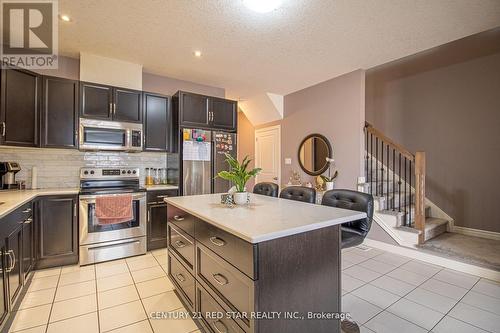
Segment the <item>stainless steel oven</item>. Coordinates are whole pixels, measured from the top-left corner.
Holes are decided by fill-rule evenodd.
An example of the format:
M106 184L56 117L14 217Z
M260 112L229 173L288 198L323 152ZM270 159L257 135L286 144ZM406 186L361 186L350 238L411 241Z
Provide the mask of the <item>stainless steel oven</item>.
M146 200L146 192L139 188L139 169L116 169L82 168L80 176L80 185L79 206L80 264L83 265L122 258L146 253L146 237L147 233L146 218L147 213ZM100 224L96 218L95 210L96 200L99 196L115 196L129 193L132 197L132 219L126 222L113 224Z
M133 152L142 150L143 132L142 124L108 121L80 118L79 135L79 150L102 150L125 151L129 151Z

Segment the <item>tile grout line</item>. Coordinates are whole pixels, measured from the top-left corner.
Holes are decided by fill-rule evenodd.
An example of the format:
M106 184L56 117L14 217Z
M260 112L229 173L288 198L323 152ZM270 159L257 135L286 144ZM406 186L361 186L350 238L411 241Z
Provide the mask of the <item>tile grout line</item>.
M54 293L53 300L51 306L51 310L50 308L49 315L47 321L45 332L46 333L48 332L48 328L50 321L54 304L55 298L57 294L58 286L59 288L59 283L62 272L62 268L61 267L59 273L58 278L58 282L57 280L56 288Z
M130 266L126 259L125 262L129 271L130 276L131 275L134 287L136 291L140 301L142 307L146 316L146 318L152 331L153 333L154 331L154 329L152 324L149 318L149 316L145 307L143 303L142 298L138 290L137 286L133 277L131 273ZM156 257L155 260L157 263ZM154 256L153 257L154 259Z

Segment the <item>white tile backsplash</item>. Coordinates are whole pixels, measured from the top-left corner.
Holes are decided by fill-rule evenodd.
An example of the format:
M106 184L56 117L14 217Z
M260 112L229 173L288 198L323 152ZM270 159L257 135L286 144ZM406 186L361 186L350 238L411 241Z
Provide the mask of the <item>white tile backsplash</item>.
M158 168L166 168L167 164L167 153L156 153L146 152L136 153L114 152L84 152L72 149L53 149L12 147L0 146L0 161L14 161L19 163L22 169L16 176L16 180L25 180L28 188L31 188L31 171L33 166L38 167L38 188L54 188L79 187L79 171L81 167L136 167L140 168L140 179L142 186L144 183L144 176L145 168L149 167Z

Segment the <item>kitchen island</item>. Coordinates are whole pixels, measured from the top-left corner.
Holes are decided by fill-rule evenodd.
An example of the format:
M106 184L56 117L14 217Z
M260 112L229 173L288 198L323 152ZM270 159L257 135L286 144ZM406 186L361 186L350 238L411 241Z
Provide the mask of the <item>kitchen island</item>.
M340 332L340 322L337 316L340 311L341 295L340 224L367 217L365 213L252 194L250 204L231 208L221 204L221 194L167 198L169 277L175 285L178 296L200 325L208 332L292 333L297 332Z

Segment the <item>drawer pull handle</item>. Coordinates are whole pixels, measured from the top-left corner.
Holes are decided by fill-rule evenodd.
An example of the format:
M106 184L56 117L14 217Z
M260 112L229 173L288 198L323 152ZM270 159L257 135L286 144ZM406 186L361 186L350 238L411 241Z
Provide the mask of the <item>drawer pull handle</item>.
M227 333L228 331L228 330L226 326L222 321L218 320L213 323L213 326L217 332L218 333ZM220 329L219 327L220 324Z
M174 243L177 248L183 248L187 245L182 241L179 240Z
M223 275L219 273L217 273L212 275L214 280L220 285L225 285L229 284L229 280Z
M175 222L176 221L184 221L185 219L186 218L176 215L174 217Z
M29 213L33 210L30 208L28 208L24 210L23 209L22 213Z
M211 243L212 243L217 246L221 247L226 245L226 242L222 239L215 236L211 237L210 238Z
M28 219L24 221L24 224L29 224L34 220L32 218L28 218Z
M177 274L176 275L177 280L179 280L181 282L185 282L186 280L186 279L183 274L179 273Z

